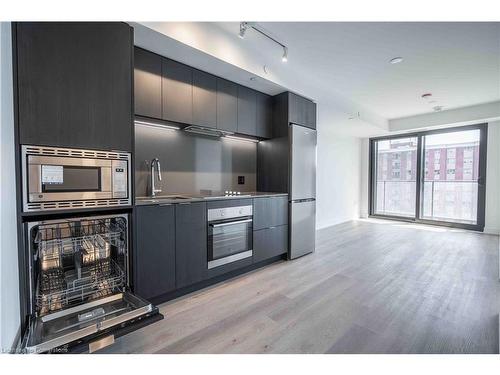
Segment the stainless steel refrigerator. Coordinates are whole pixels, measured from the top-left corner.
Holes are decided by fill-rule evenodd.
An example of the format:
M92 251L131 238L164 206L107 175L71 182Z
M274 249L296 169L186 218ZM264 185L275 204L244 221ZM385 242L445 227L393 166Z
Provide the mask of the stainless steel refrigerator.
M293 259L315 251L315 246L316 180L316 151L317 135L315 130L302 126L291 124L289 128L290 156L290 193L289 209L290 217L290 249L289 258Z

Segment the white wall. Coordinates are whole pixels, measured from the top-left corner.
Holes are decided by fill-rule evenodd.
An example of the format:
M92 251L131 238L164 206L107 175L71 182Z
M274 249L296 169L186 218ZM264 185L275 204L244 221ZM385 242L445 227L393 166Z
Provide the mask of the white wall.
M484 232L492 234L500 234L500 121L488 123L487 161L486 194L485 227ZM360 195L367 198L361 200L360 217L366 217L368 213L368 170L369 160L368 147L368 139L362 140L361 154L362 156L361 161L362 179L360 185Z
M17 252L16 205L15 194L14 134L13 115L13 101L11 27L10 22L0 22L0 65L1 69L0 80L0 109L1 117L0 148L1 157L0 168L1 183L0 188L0 239L1 243L0 252L0 335L1 340L0 353L10 349L18 333L20 324L19 288Z
M360 195L361 139L338 134L334 131L335 125L318 123L317 170L317 206L316 225L318 229L358 218L360 210Z

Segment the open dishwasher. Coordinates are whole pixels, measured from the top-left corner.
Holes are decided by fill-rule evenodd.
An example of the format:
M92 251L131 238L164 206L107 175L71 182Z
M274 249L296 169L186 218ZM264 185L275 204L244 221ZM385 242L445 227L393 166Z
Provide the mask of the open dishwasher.
M129 238L128 215L89 217L34 222L26 224L26 234L28 242L29 262L30 316L28 329L24 339L24 347L27 352L65 352L76 346L88 346L88 350L92 352L114 342L115 332L134 325L143 326L146 321L152 322L162 318L155 306L129 292Z

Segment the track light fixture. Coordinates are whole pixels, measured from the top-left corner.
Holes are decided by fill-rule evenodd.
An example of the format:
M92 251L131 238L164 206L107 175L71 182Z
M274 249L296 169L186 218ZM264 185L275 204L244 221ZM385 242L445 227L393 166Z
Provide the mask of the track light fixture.
M282 58L282 62L287 62L288 60L288 49L285 45L274 38L272 37L267 33L259 26L254 22L240 22L240 26L239 37L242 39L244 39L247 29L250 28L254 29L254 30L282 47L283 51Z
M247 22L240 22L240 26L239 37L242 39L244 39L245 34L248 27L248 26Z

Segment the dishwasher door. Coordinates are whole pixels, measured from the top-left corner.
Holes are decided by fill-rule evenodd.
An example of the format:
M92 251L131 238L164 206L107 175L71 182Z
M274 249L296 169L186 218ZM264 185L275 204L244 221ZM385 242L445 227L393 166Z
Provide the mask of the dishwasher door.
M158 315L158 320L164 318L158 313L158 309L148 302L130 293L118 293L107 297L50 314L35 318L31 321L29 330L24 347L28 353L60 352L70 352L68 348L82 340L88 339L106 331L107 336L113 336L113 328L122 328L129 323L136 322L154 315ZM92 351L92 346L89 346L89 351Z

